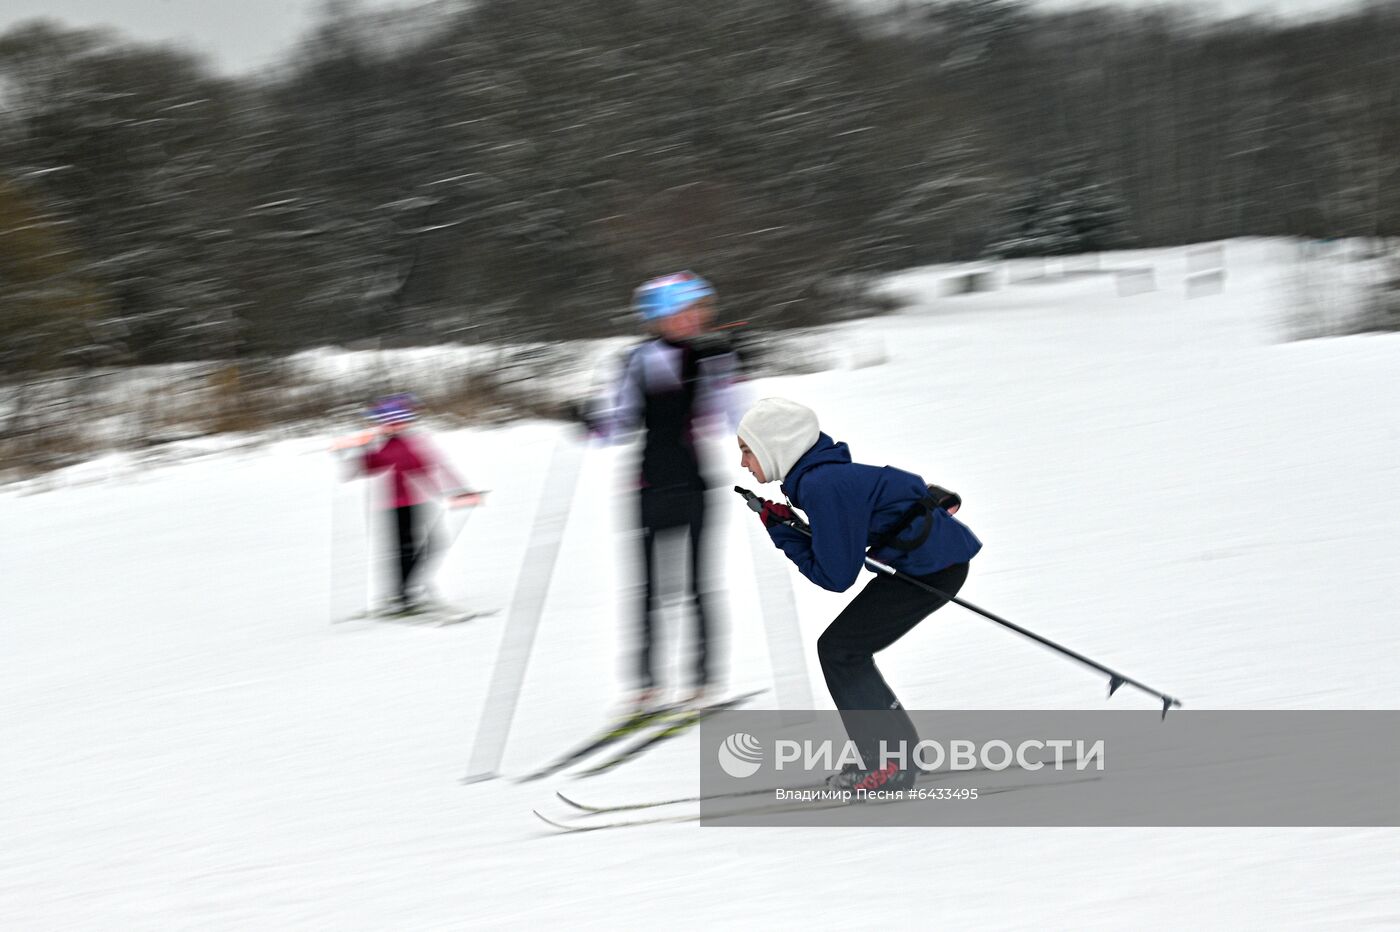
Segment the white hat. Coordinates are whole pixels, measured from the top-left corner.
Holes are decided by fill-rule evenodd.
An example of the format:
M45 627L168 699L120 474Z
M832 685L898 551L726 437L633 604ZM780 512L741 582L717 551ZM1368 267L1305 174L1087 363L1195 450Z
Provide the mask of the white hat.
M764 398L755 403L740 421L737 431L739 437L755 455L767 481L780 482L801 456L817 442L820 432L816 413L801 404L782 398Z

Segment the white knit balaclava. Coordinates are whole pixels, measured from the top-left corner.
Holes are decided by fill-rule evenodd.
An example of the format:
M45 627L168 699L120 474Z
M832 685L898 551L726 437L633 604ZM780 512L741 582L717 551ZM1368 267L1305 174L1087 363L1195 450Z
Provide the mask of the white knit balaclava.
M790 400L779 398L764 398L755 403L743 417L738 426L738 436L756 456L767 482L780 482L801 456L817 442L820 431L816 414L811 409Z

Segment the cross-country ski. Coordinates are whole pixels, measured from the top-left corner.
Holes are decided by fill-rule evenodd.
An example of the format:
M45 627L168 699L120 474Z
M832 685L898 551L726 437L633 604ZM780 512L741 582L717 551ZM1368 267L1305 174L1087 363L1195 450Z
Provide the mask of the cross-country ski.
M735 708L762 694L765 690L755 690L722 701L707 703L700 706L666 711L660 717L644 721L645 734L615 754L581 771L579 776L592 777L609 772L653 749L665 742L673 740L697 727L704 719L719 712Z
M738 798L771 794L774 790L770 787L711 794L704 794L633 802L596 805L582 802L561 790L554 793L557 799L573 809L592 814L602 814L660 808L690 803L699 803L712 800ZM917 778L919 782L954 778L968 774L975 775L990 772L984 767L971 767L963 770L947 771L921 772ZM817 789L826 785L824 780L792 787L794 789ZM1069 765L1075 762L1073 758L1065 758L1064 762Z
M597 813L575 814L571 817L552 818L535 809L533 813L542 822L561 833L570 834L622 828L699 822L703 816L699 813L668 814L596 821L586 817ZM878 805L897 805L883 802L857 803L839 799L822 799L813 801L785 801L741 806L727 812L708 816L720 824L725 817L750 816L775 816L794 815L827 809L849 809L853 806ZM1081 776L1050 781L998 786L979 791L981 796L987 797L1016 792L1023 792L1096 782L1104 778L1097 776ZM611 814L623 810L606 810ZM772 789L764 791L771 796Z

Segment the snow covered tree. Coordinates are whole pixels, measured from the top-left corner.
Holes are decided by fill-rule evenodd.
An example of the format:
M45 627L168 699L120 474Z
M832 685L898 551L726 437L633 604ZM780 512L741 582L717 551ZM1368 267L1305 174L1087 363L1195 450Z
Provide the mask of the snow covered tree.
M1086 180L1080 171L1060 172L1055 179L1039 179L1025 183L1007 208L1005 234L988 248L988 254L1002 258L1072 255L1126 246L1131 242L1124 203L1101 183Z
M0 308L0 370L10 375L59 366L70 362L73 351L94 348L89 324L100 319L107 306L102 291L82 273L80 257L63 234L60 219L38 206L19 185L0 179Z

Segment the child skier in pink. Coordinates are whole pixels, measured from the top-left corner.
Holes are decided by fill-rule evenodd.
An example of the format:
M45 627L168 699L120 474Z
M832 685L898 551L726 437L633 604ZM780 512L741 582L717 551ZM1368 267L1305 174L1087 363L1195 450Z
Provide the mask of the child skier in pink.
M387 473L391 484L390 506L394 511L392 548L397 551L399 572L396 608L409 611L420 607L412 586L414 573L428 552L429 540L418 540L426 504L441 495L449 507L473 506L480 503L481 493L470 490L424 434L410 429L417 418L418 402L411 394L398 394L381 399L371 408L370 415L378 424L378 428L337 446L355 448L358 455L358 471L365 473Z

